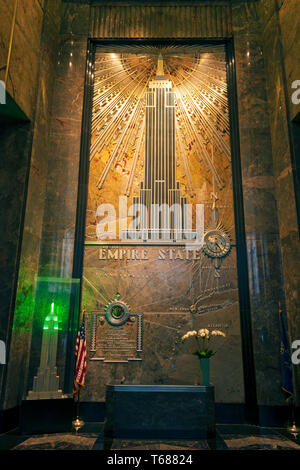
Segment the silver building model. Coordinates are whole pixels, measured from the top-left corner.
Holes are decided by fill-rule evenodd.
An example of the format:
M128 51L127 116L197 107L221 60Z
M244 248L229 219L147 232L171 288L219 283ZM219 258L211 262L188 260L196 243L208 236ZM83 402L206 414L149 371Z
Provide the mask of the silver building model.
M145 149L145 161L144 180L140 185L140 196L133 198L134 213L139 215L139 225L133 229L123 232L123 238L133 240L195 240L197 235L195 231L184 229L186 198L180 196L180 182L176 180L176 154L175 131L175 94L172 90L172 83L164 76L163 59L159 54L156 76L149 84L149 89L146 94Z

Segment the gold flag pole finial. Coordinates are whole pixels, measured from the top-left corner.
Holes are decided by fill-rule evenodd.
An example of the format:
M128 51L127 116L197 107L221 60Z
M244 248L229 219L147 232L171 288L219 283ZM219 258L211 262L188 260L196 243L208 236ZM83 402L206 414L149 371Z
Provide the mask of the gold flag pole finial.
M161 54L159 54L158 59L157 67L156 76L164 76L164 69L163 62L163 58Z

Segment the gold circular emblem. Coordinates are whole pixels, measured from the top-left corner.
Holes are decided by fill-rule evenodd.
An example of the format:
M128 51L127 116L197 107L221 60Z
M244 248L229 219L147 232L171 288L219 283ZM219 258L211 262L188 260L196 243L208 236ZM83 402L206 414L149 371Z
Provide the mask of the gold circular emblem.
M216 230L211 230L207 232L204 236L204 240L203 249L206 255L212 258L220 258L225 256L229 253L231 246L230 239L228 235L223 231L215 229Z
M105 315L107 320L111 325L115 326L119 326L124 324L127 320L130 314L128 305L123 302L119 300L116 300L112 302L106 307Z

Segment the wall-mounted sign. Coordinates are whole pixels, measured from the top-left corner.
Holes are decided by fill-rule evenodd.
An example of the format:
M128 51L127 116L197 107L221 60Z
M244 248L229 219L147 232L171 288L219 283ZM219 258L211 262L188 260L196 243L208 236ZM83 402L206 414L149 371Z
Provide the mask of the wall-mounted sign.
M90 360L108 362L119 362L140 361L143 347L143 314L139 313L131 313L128 305L117 298L108 305L105 312L91 312L91 325Z

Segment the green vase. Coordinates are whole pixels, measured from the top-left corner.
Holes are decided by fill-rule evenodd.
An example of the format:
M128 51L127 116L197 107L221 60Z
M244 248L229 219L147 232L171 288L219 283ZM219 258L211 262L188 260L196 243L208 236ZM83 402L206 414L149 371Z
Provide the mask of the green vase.
M208 358L202 358L200 359L201 375L201 385L202 385L206 386L210 384L209 382L210 380L210 359Z

